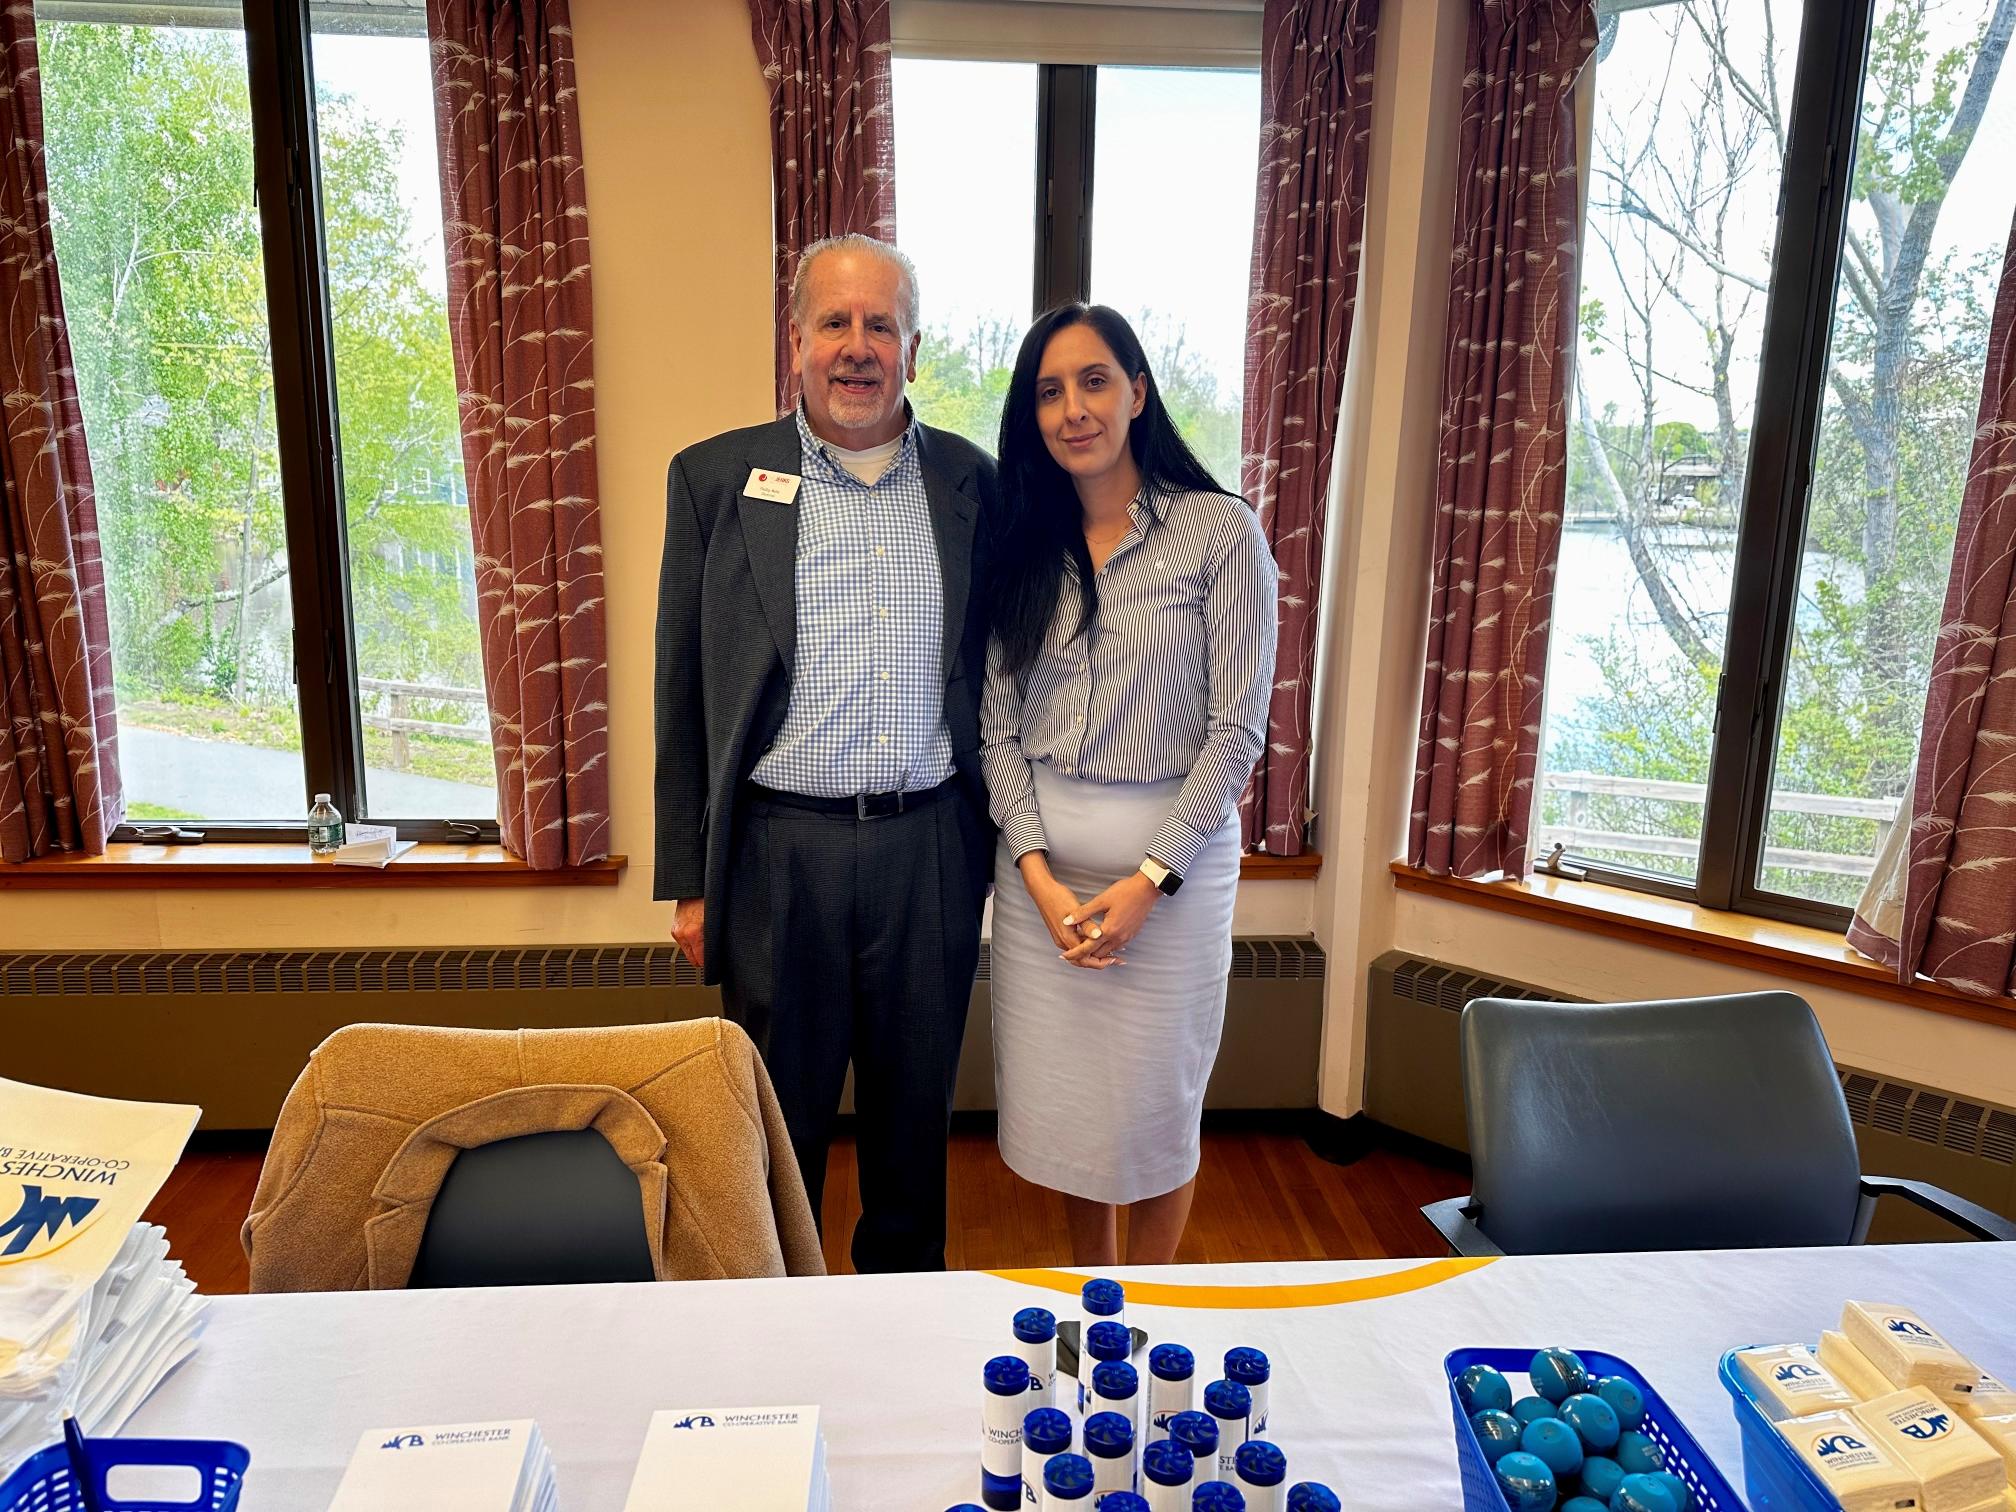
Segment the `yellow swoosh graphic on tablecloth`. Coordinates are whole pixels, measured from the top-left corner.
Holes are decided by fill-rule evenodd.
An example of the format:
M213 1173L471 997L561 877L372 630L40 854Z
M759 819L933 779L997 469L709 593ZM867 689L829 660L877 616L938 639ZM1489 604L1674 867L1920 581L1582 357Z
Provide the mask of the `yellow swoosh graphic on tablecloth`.
M1450 1281L1494 1262L1495 1257L1445 1259L1374 1276L1342 1281L1289 1284L1204 1284L1162 1283L1129 1278L1124 1283L1128 1302L1148 1305L1222 1310L1303 1308L1344 1304L1401 1295ZM1074 1295L1079 1293L1090 1275L1048 1269L990 1270L1000 1279Z

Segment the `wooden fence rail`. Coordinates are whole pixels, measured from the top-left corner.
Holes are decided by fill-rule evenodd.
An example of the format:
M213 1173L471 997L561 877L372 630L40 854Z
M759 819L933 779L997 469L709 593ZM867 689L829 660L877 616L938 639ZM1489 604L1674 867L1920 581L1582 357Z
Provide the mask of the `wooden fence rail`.
M1705 784L1666 780L1626 778L1594 773L1548 771L1543 774L1543 792L1567 795L1567 821L1540 825L1544 847L1560 841L1572 850L1600 850L1655 857L1694 856L1698 850L1698 840L1687 836L1627 833L1591 823L1588 799L1598 796L1703 806L1706 798ZM1764 866L1821 874L1867 878L1902 805L1902 798L1874 799L1839 795L1774 792L1771 811L1863 820L1874 824L1873 841L1867 853L1836 853L1767 845L1763 857Z
M490 733L486 716L478 723L461 725L410 718L413 701L436 703L464 703L474 705L480 717L488 714L485 691L390 680L359 678L359 693L386 695L388 702L388 714L364 714L364 726L391 734L390 769L403 772L410 768L409 735L420 734L488 742Z

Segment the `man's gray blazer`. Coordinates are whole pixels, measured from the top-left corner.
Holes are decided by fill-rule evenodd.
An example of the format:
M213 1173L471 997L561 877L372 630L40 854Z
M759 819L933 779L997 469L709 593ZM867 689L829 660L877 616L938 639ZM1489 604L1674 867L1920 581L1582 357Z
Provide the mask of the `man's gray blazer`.
M799 509L744 495L751 470L800 474L803 460L795 415L768 424L725 433L684 449L670 463L656 640L655 899L706 898L705 981L719 981L728 870L749 774L781 727L787 709L796 629L795 574ZM975 810L978 836L991 835L980 767L978 706L986 665L985 569L999 505L995 465L980 449L952 433L920 426L920 456L942 579L945 610L944 709L962 799ZM975 899L982 897L992 868L992 845L978 843L974 860Z

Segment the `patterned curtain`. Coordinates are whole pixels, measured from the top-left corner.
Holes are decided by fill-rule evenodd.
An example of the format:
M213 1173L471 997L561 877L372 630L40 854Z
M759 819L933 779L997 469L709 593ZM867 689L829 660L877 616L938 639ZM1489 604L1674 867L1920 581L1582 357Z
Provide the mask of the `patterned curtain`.
M790 288L802 249L825 237L855 232L894 242L896 221L889 0L749 0L755 51L770 90L775 242L775 394L780 415L797 403L797 375L790 358L787 324Z
M428 0L452 338L476 560L478 602L504 845L537 869L581 864L606 855L609 847L605 607L597 493L589 240L572 45L566 0Z
M2012 957L2016 957L2016 706L2016 226L2012 230L1997 296L1976 435L1962 504L1909 807L1901 918L1891 918L1866 896L1847 937L1856 948L1893 967L1906 985L1923 975L1969 994L1999 998L2012 991Z
M56 850L101 853L122 814L110 645L92 480L55 260L44 160L34 7L9 4L0 14L0 305L0 606L0 861L19 862Z
M1304 847L1310 773L1310 725L1326 510L1345 364L1356 299L1365 204L1377 0L1267 0L1263 20L1263 116L1245 370L1242 489L1258 510L1280 570L1277 667L1265 752L1241 803L1245 846L1283 855L1298 855Z
M1596 39L1595 0L1474 0L1461 109L1459 168L1425 674L1409 845L1411 864L1439 874L1522 876L1526 869L1551 604L1565 491L1565 392L1576 283L1578 173L1573 93Z

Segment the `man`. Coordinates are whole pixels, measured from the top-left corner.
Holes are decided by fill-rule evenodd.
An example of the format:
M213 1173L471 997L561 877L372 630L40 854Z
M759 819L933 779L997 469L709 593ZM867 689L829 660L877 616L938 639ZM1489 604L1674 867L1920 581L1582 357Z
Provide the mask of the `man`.
M994 844L979 766L978 698L984 675L985 541L998 496L993 462L963 438L916 423L904 395L920 342L915 269L893 246L852 234L808 247L792 288L789 334L804 396L794 415L692 445L671 463L657 638L656 898L677 900L672 934L763 1052L817 1214L829 1142L849 1057L854 1061L861 1218L852 1240L853 1263L864 1272L944 1267L946 1133Z

